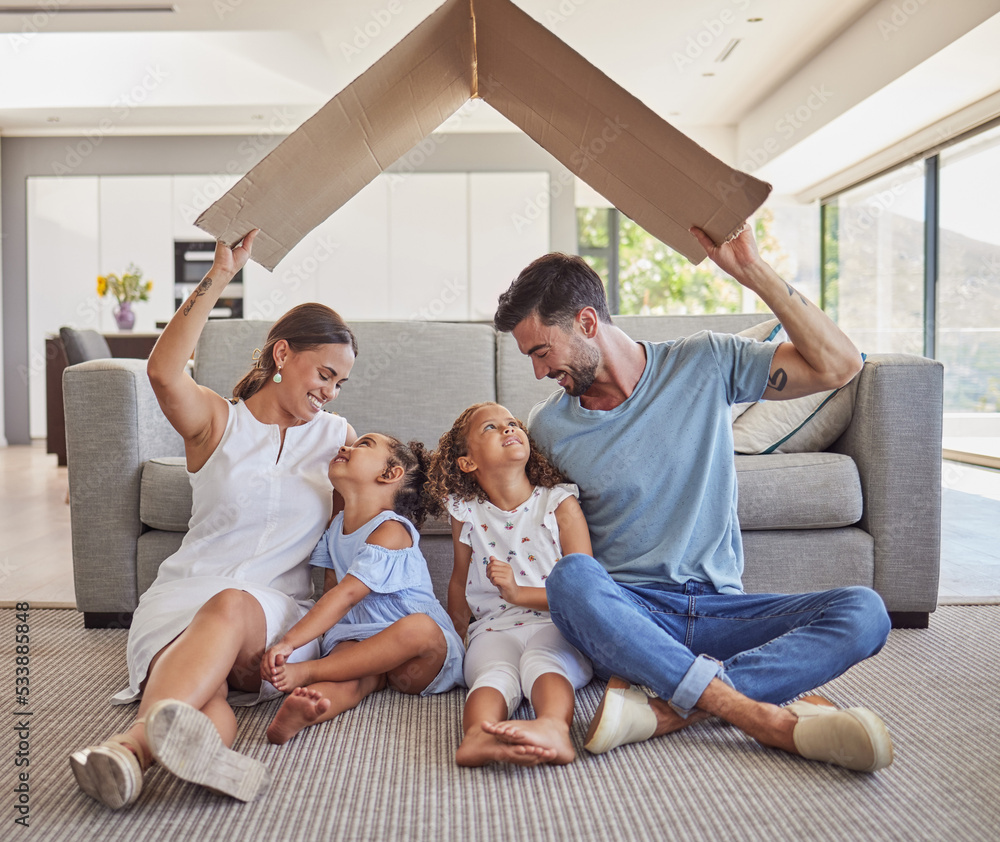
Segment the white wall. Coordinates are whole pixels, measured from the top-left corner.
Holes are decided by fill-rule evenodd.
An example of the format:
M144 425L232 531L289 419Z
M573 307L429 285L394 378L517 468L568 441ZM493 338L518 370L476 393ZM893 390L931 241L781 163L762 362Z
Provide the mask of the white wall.
M0 371L4 371L3 334L3 296L0 294ZM4 238L0 235L0 290L3 290L3 258ZM4 407L4 389L0 389L0 419L5 418ZM7 442L4 432L4 426L0 423L0 446L6 446ZM0 233L4 231L3 224L2 213L0 213ZM0 183L0 195L2 195L2 183ZM2 162L0 162L0 172L2 172Z
M347 320L380 319L491 320L498 295L525 264L549 250L548 172L448 173L383 174L302 240L271 274L252 261L244 270L244 317L269 320L305 301L321 301L335 307ZM45 437L45 339L64 325L114 333L114 298L96 296L96 276L122 272L134 262L153 283L150 301L135 303L135 332L154 332L156 323L168 321L174 311L174 239L212 239L191 224L198 214L235 180L216 176L34 176L27 179L27 244L30 433L33 438Z

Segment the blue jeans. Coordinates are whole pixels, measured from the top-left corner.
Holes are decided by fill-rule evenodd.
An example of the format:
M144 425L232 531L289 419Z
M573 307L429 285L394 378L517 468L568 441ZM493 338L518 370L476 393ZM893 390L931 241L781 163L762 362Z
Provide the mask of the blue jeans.
M801 595L759 594L720 594L707 584L633 586L615 582L595 558L575 553L561 558L545 583L551 617L566 639L593 660L596 675L606 678L616 675L649 688L683 717L688 716L712 679L718 677L747 697L760 701L780 704L833 679L858 662L877 653L886 642L891 623L880 596L868 587L849 587Z

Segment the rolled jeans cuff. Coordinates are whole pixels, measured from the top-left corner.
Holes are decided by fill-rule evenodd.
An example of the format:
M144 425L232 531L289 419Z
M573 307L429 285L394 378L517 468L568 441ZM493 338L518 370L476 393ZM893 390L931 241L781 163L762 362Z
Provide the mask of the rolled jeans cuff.
M668 703L677 714L686 719L696 707L697 702L713 679L718 678L731 687L732 683L725 674L723 666L720 662L705 655L698 655L678 685Z

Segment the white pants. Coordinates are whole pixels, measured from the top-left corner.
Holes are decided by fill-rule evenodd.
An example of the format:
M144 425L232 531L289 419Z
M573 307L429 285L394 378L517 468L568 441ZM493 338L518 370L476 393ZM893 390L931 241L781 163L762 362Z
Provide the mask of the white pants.
M490 687L499 691L507 702L509 718L525 696L531 700L531 691L536 680L544 674L555 673L565 677L576 690L589 683L593 673L590 661L568 642L552 622L539 622L502 630L480 632L470 643L464 660L464 677L470 693L481 687Z

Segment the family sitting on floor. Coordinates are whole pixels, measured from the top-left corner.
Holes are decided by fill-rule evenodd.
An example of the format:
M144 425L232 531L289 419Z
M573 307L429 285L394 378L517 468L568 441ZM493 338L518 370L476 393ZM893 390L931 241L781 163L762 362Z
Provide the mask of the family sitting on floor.
M874 772L892 762L892 742L879 716L864 708L842 709L807 693L881 650L890 621L879 595L861 586L797 595L744 594L730 406L738 402L787 399L842 386L860 370L862 355L825 314L787 284L761 258L748 226L721 246L692 228L711 260L762 299L784 326L790 341L778 345L705 332L670 343L635 342L612 324L600 278L581 258L551 253L530 264L500 298L494 326L512 335L539 377L552 378L561 388L533 409L526 425L497 403L476 404L463 412L432 453L375 431L359 436L343 418L322 410L347 381L359 347L339 314L319 303L296 306L275 323L252 368L228 400L193 381L184 369L216 301L250 255L256 230L232 248L217 244L212 268L165 328L148 360L148 377L165 416L183 438L193 498L190 529L135 610L128 641L129 686L112 701L140 705L128 730L70 755L71 768L82 791L113 809L133 803L153 760L183 779L247 802L266 792L271 778L263 763L232 750L238 724L232 707L286 696L266 735L279 745L386 688L420 696L467 686L459 765L568 763L575 759L572 726L575 692L596 674L608 683L583 745L592 753L670 733L714 714L767 746L860 771ZM446 612L435 597L416 529L430 512L450 515L455 555ZM310 564L325 569L324 594L312 603ZM534 708L534 720L510 719L525 696Z

